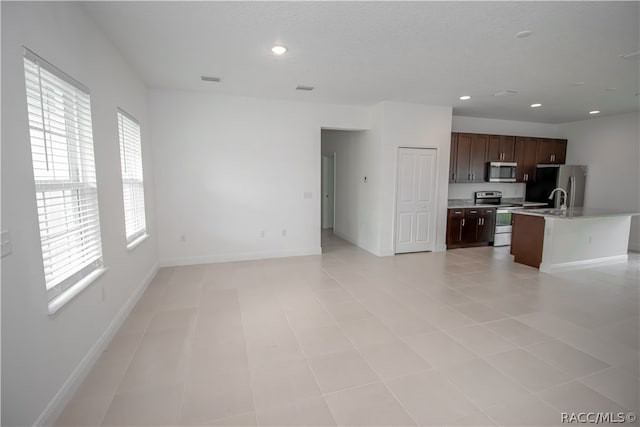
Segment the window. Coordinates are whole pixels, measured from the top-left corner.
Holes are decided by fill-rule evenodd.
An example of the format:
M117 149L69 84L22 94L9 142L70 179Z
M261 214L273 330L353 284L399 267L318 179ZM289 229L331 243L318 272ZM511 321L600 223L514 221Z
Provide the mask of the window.
M128 247L134 247L138 239L146 235L146 227L144 197L140 126L136 119L122 110L117 111L120 147L121 167L122 175L126 238Z
M29 50L25 48L24 63L30 139L44 271L50 313L55 311L51 307L63 304L104 271L102 267L102 253L97 188L94 159L89 90L81 84Z

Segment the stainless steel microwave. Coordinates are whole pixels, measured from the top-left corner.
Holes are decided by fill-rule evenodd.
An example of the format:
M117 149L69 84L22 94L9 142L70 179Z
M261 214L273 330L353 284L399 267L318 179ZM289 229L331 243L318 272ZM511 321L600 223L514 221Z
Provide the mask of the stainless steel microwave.
M486 182L516 182L516 173L517 163L513 162L487 162L487 169Z

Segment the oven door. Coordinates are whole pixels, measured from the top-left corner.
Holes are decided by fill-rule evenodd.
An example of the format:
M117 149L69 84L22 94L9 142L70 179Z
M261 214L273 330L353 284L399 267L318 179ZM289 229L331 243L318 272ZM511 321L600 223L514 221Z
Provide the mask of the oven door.
M516 182L516 173L517 163L511 162L489 162L487 165L487 177L489 182Z
M496 225L495 232L496 234L503 233L511 233L512 229L512 214L511 209L496 209Z

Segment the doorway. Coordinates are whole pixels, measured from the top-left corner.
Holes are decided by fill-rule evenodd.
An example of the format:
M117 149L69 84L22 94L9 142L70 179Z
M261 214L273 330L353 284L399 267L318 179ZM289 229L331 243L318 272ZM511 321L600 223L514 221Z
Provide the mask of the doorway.
M321 190L322 197L321 208L321 222L323 230L329 230L333 231L335 218L335 162L336 154L334 153L330 155L322 155Z
M398 153L396 208L395 253L401 253L431 251L435 250L436 210L436 149L430 148L404 148L400 147Z

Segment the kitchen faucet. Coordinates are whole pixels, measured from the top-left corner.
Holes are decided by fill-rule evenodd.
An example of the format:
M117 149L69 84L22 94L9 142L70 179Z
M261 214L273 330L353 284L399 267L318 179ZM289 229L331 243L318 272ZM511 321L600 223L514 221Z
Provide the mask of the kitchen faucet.
M555 188L551 193L549 197L549 200L553 199L554 195L557 191L561 191L563 193L564 197L563 202L560 207L560 211L564 212L568 209L566 204L568 199L568 195L566 191L562 188Z

